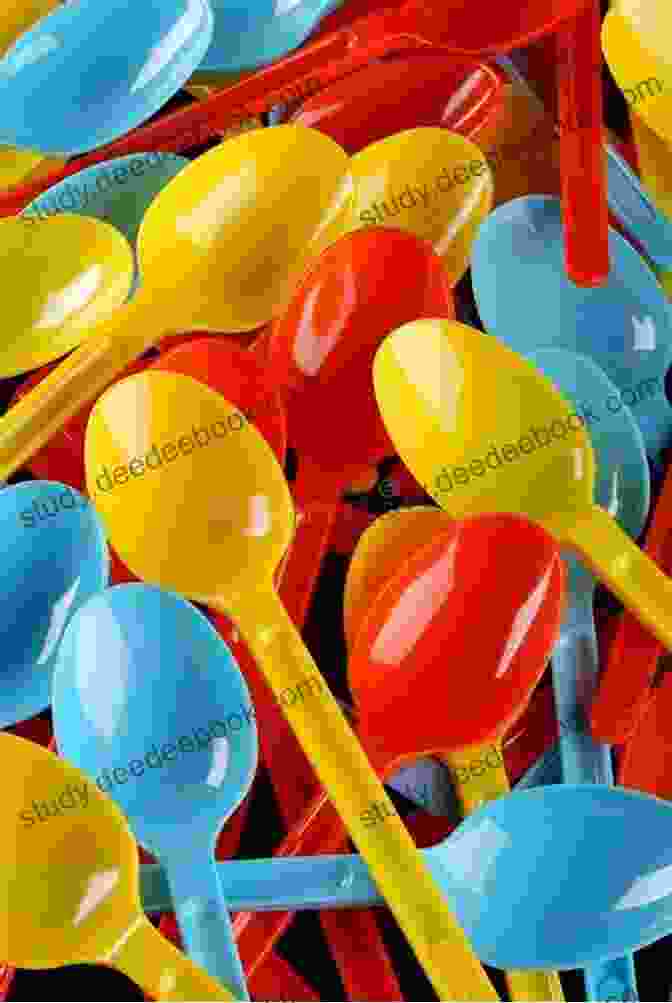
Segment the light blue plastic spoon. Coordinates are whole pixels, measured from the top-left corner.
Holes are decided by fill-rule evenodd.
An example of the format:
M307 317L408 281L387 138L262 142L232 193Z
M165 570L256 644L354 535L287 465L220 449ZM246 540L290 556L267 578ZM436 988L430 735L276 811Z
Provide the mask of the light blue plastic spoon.
M584 417L597 460L596 501L616 518L624 530L635 539L644 527L650 501L650 477L642 435L628 408L621 400L617 389L594 362L586 357L562 350L546 349L528 356L554 383ZM564 783L599 783L614 785L610 746L593 742L588 723L589 709L599 681L599 653L593 611L596 578L572 553L566 553L568 608L552 658L555 704L560 727L559 742ZM584 973L588 1000L638 1000L633 957L628 956L589 967Z
M480 807L442 842L421 852L477 954L486 963L503 969L520 968L567 970L607 960L649 944L672 932L672 807L667 803L636 791L597 785L559 785L512 792ZM223 862L219 867L232 909L247 910L367 907L384 904L359 855L321 856ZM147 911L170 909L169 890L158 866L142 869L142 899Z
M135 260L135 278L129 299L138 287L137 237L143 217L150 204L163 188L189 163L188 159L171 153L155 152L127 156L99 163L70 176L47 190L27 205L19 215L32 218L42 218L65 212L94 217L115 226L126 238L133 248Z
M86 773L121 806L138 841L165 863L177 917L189 955L237 993L237 998L249 999L228 911L215 864L215 847L218 833L249 791L257 767L257 730L247 686L229 649L204 615L182 598L141 583L117 586L91 599L71 622L62 641L53 682L54 733L61 753Z
M555 197L525 196L499 206L482 222L473 246L471 259L473 287L479 313L486 328L524 356L544 347L563 348L590 356L618 387L623 400L631 409L641 429L648 454L657 463L662 449L672 444L672 411L665 395L665 374L672 361L672 308L649 265L613 228L610 232L611 273L605 285L592 289L578 288L564 274L563 245L560 203Z
M0 567L0 592L2 607L0 622L0 645L4 667L0 678L0 729L32 717L49 706L50 687L59 643L66 627L78 608L108 584L109 558L104 530L95 509L79 492L59 482L38 480L7 487L0 491L0 531L3 539Z
M0 61L0 143L69 157L105 145L148 119L178 91L204 57L213 36L213 16L208 0L107 0L102 3L79 2L61 5L21 35Z
M212 42L195 75L195 80L204 74L237 73L258 68L283 57L303 43L317 27L325 16L341 4L341 0L212 0L214 19L214 30Z

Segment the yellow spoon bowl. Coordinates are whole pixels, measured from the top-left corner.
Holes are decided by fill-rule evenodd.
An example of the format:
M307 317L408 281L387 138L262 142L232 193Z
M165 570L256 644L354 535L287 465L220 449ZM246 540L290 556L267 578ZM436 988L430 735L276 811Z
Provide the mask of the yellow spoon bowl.
M3 812L3 850L0 876L0 955L17 967L46 969L81 963L107 963L128 975L158 1000L233 1000L231 993L181 954L155 930L143 913L138 891L139 871L137 847L121 811L85 774L40 746L7 733L0 733L0 755L4 771Z
M107 527L112 542L123 561L139 578L214 607L235 621L320 780L328 792L440 998L468 1000L498 999L476 958L353 733L275 592L273 576L293 536L294 516L289 489L273 451L253 425L212 389L186 376L162 371L147 371L122 380L104 392L92 410L86 434L85 459L88 490ZM384 824L371 826L371 810L382 812Z
M113 314L127 299L134 276L133 252L126 238L112 225L83 216L65 214L44 220L11 217L0 221L0 266L5 277L3 330L0 342L0 378L10 377L30 371L61 357L86 339L95 325Z
M672 584L605 510L594 503L595 458L584 421L550 381L529 362L494 337L457 322L422 319L397 329L382 343L374 361L374 388L383 420L400 456L413 474L444 510L457 519L488 512L515 512L541 523L564 544L580 552L593 571L641 620L667 648L672 648Z
M134 300L99 327L95 334L0 420L0 480L18 468L76 413L139 356L166 335L191 330L239 333L259 328L284 309L305 266L345 230L352 193L348 154L330 138L303 126L287 125L252 131L226 141L186 166L158 195L143 218L138 239L138 254L143 283Z
M614 5L604 19L602 30L602 45L605 58L618 85L632 109L666 142L672 144L672 60L669 49L672 32L672 7L667 0L648 0L645 4L629 1Z
M458 281L467 269L472 245L478 227L491 208L493 195L493 178L482 151L473 143L459 135L443 129L426 127L403 131L373 143L352 157L351 169L355 187L351 228L356 229L369 225L386 226L406 230L430 242L443 261L452 284Z

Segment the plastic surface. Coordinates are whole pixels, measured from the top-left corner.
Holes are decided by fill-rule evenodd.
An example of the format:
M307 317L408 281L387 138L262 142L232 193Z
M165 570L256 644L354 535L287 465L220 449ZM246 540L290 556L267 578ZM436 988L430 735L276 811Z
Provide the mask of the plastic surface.
M4 665L0 693L0 727L4 728L32 717L47 708L51 701L51 680L63 632L79 607L108 584L109 560L104 530L95 510L81 494L62 483L39 480L4 488L0 494L0 516L3 530L1 583L4 606L1 637Z
M524 355L545 347L563 348L590 356L616 385L641 428L649 456L657 461L661 450L672 443L672 411L665 396L664 375L672 361L672 308L650 268L626 240L612 230L610 234L612 269L607 285L593 289L578 289L564 275L562 252L562 223L559 203L556 199L530 196L497 208L483 223L474 243L471 262L473 286L479 313L487 330ZM590 406L618 408L618 401L587 401Z
M213 605L233 619L258 662L318 776L336 803L357 846L363 851L389 904L438 991L464 993L466 998L496 998L428 873L379 781L274 592L273 575L292 537L293 517L289 490L274 455L257 431L220 396L184 375L147 371L113 386L96 403L87 429L86 452L87 481L121 558L143 579ZM176 441L203 428L214 433L201 447L181 451L180 459L105 493L98 490L95 482L102 470L145 454L147 444ZM213 463L237 473L225 496L211 491ZM387 816L385 826L369 826L367 813L372 805L381 805ZM169 532L171 548L163 546Z
M20 36L0 60L0 77L3 81L4 100L0 122L0 136L5 143L59 156L70 156L100 147L137 126L160 109L181 87L201 61L212 39L213 21L209 0L149 0L131 16L126 0L110 0L102 6L74 3L59 6Z
M0 733L0 748L5 771L5 808L8 821L0 880L3 917L0 954L19 968L55 968L65 964L106 963L124 972L158 1000L234 999L230 992L186 958L159 935L142 913L138 892L138 858L136 846L120 809L77 769L38 745L6 733Z
M176 912L190 955L244 999L248 998L243 971L235 946L225 900L214 866L214 850L219 831L244 799L253 781L257 763L257 730L248 689L230 652L203 614L180 598L144 584L118 586L92 598L71 622L60 647L53 685L54 732L61 752L118 802L141 844L166 864Z

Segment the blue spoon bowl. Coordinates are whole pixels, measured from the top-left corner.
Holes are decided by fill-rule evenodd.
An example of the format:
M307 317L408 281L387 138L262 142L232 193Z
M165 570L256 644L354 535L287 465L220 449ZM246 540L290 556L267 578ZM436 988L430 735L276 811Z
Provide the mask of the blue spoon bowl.
M565 275L560 201L554 197L526 196L501 205L483 221L474 243L471 260L473 289L480 317L488 331L525 356L541 348L560 348L590 356L613 382L641 428L649 458L658 463L661 450L672 444L672 411L665 394L665 375L672 361L672 308L651 269L625 239L611 229L609 238L612 268L605 286L588 289L576 287Z
M257 730L247 686L229 649L204 615L179 596L142 583L117 586L93 597L71 621L60 647L53 683L54 731L60 752L90 776L122 808L137 839L164 864L169 877L176 914L189 954L244 999L249 999L215 863L215 849L218 833L249 791L257 766Z
M49 706L51 682L60 642L67 626L80 606L107 586L109 571L109 558L104 529L94 508L80 493L64 484L43 480L23 483L0 490L0 522L4 543L2 547L3 559L0 565L0 589L4 610L0 626L0 643L3 653L3 668L0 689L0 727L5 728L34 716Z
M113 225L126 237L133 249L135 261L135 278L129 297L137 290L139 282L139 270L137 254L137 239L143 216L156 196L189 162L186 158L171 153L155 152L127 156L99 163L70 176L42 193L25 207L19 215L31 218L44 218L60 213L72 213L93 217Z
M214 32L212 42L195 76L202 74L237 73L258 68L279 59L302 44L316 28L324 17L338 6L341 0L212 0L214 16Z
M0 61L0 143L67 157L105 145L148 119L177 92L203 59L213 37L213 16L208 0L145 0L141 3L117 0L94 3L82 1L60 6L21 35Z

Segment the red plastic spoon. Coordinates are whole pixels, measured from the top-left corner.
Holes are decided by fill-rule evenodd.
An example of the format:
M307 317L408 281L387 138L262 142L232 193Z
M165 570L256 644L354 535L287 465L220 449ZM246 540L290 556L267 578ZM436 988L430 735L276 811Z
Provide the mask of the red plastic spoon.
M497 4L484 17L474 17L473 6L463 0L410 0L400 8L378 11L354 21L349 27L327 34L319 34L316 40L295 53L194 105L161 118L47 176L38 185L14 187L0 201L0 214L22 208L41 191L84 166L126 154L158 149L179 152L206 141L223 128L296 98L304 97L382 56L430 46L442 46L455 55L478 57L502 53L522 46L545 34L551 33L578 14L585 0L554 0L550 12L548 0L526 0L522 3Z
M652 691L652 695L635 731L623 751L618 772L618 783L643 791L668 800L672 800L672 675L669 657L661 661L661 674L659 685Z
M344 236L325 250L306 274L285 314L275 323L268 350L269 367L282 390L287 411L289 442L298 451L299 463L293 494L301 518L288 560L281 596L295 623L303 622L343 491L366 469L395 453L380 416L373 391L371 371L376 350L387 334L410 318L454 316L453 299L441 261L429 244L408 233L386 228L370 227Z
M348 666L351 684L359 699L360 721L359 734L380 776L389 777L399 766L425 756L445 756L447 750L499 739L528 703L557 636L564 606L564 569L556 544L542 529L524 519L509 515L491 515L459 523L437 532L431 543L414 552L376 597L362 625ZM324 796L318 797L282 848L286 852L332 852L343 843L343 831ZM254 969L253 949L262 957L269 924L263 921L261 937L257 932L260 922L246 914L237 919L238 944L247 961Z

